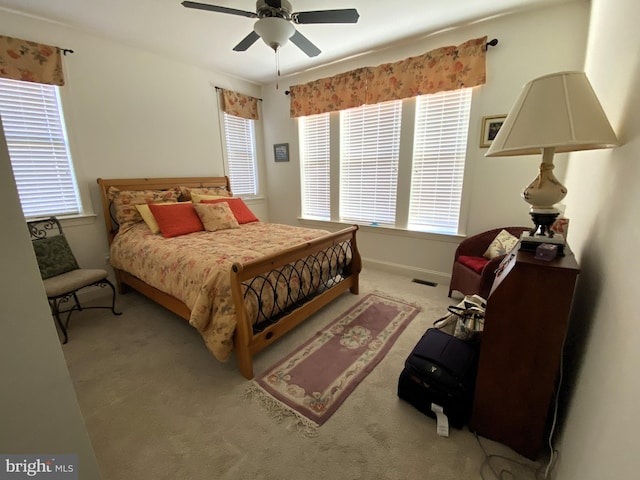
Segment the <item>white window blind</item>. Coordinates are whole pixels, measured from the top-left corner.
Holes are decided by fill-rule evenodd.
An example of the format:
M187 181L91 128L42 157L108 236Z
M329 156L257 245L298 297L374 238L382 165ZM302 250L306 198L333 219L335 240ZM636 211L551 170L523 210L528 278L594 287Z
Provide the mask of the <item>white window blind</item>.
M302 215L307 218L330 219L330 113L318 114L299 118L299 130L301 161L301 182L302 204Z
M234 195L253 196L257 195L257 169L255 145L254 120L246 119L224 113L224 125L226 144L227 159L231 189Z
M397 182L402 102L398 100L341 111L340 206L340 220L362 223L374 223L382 225L394 225L395 221Z
M417 97L412 177L408 227L414 230L424 230L443 233L457 233L461 200L472 90L469 88L465 89Z
M24 215L27 219L52 215L61 216L81 213L81 206L67 141L59 95L58 87L54 86L6 79L0 79L0 112L11 162Z

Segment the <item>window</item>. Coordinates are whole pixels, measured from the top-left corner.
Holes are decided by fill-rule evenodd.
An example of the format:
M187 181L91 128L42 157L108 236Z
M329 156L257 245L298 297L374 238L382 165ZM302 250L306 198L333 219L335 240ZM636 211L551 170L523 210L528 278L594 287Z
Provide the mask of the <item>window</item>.
M68 145L59 95L59 90L57 86L5 79L0 79L0 112L11 162L23 211L26 218L43 217L53 215L60 216L81 214L82 210Z
M330 214L330 117L329 113L300 118L299 131L301 156L304 160L301 165L301 172L302 213L303 217L330 220Z
M454 234L458 232L472 92L470 88L344 110L337 115L324 114L299 118L301 150L302 217L378 225L427 232Z
M231 115L224 113L224 125L226 144L227 160L229 176L232 191L234 195L245 196L256 196L258 192L254 121Z
M416 118L413 153L411 191L408 225L410 229L450 233L456 233L458 228L466 151L471 97L471 88L418 97L416 105Z
M398 173L400 129L402 101L393 101L341 111L340 203L340 220L390 225L395 225L396 196Z

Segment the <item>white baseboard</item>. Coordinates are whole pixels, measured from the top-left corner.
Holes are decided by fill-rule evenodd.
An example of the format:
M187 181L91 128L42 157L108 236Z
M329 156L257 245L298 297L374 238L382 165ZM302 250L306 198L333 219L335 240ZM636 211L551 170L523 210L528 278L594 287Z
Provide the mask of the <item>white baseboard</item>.
M364 267L371 268L397 274L432 282L439 284L449 285L451 277L450 273L445 273L399 264L370 259L362 257L362 262Z
M362 257L363 267L370 268L395 274L448 286L450 282L451 277L450 273L446 273L399 264ZM81 303L92 303L95 301L107 302L104 304L110 304L112 291L108 286L106 287L89 287L78 292L78 296ZM119 295L116 291L116 304ZM114 281L112 281L116 287L117 287Z

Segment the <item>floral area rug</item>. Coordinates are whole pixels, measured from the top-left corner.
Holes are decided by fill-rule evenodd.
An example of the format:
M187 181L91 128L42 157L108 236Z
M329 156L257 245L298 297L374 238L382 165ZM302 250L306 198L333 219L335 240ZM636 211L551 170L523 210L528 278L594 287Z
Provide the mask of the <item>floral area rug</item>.
M326 422L356 387L375 367L384 357L400 334L408 324L420 311L418 307L376 294L368 294L312 338L254 380L247 390L247 397L259 400L271 414L280 419L292 416L296 417L299 429L306 435L313 435L316 428Z

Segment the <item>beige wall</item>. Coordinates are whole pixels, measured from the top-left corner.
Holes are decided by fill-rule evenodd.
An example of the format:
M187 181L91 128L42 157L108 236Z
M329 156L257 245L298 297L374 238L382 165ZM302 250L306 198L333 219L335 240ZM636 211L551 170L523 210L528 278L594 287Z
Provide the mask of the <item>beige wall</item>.
M288 142L291 146L291 163L276 163L267 155L266 167L268 175L270 219L277 222L295 224L300 213L300 188L297 122L289 117L289 99L283 92L289 86L328 76L358 67L394 61L447 45L457 45L469 39L485 36L499 39L499 44L487 52L487 85L475 89L472 105L464 191L464 210L460 234L472 234L499 226L530 225L527 204L520 199L520 192L536 175L540 159L535 156L512 158L485 158L486 149L479 148L481 117L491 115L507 113L525 83L536 76L563 70L582 70L589 17L589 2L579 1L563 5L539 9L516 15L509 15L456 28L344 62L279 80L280 89L276 90L275 84L263 87L265 119L265 151L274 143ZM359 242L365 264L402 272L448 284L454 251L461 237L412 233L364 226L359 233ZM562 179L566 159L558 155L556 174ZM341 225L330 225L335 230Z
M563 429L556 479L597 480L613 478L636 478L640 469L637 436L640 430L638 366L640 362L640 348L637 307L639 259L635 252L640 240L638 213L640 209L640 118L640 34L637 26L638 0L593 0L585 70L622 144L616 149L571 154L567 176L567 215L571 220L568 238L579 259L581 269L567 344L567 373L563 398L568 400L568 414Z

